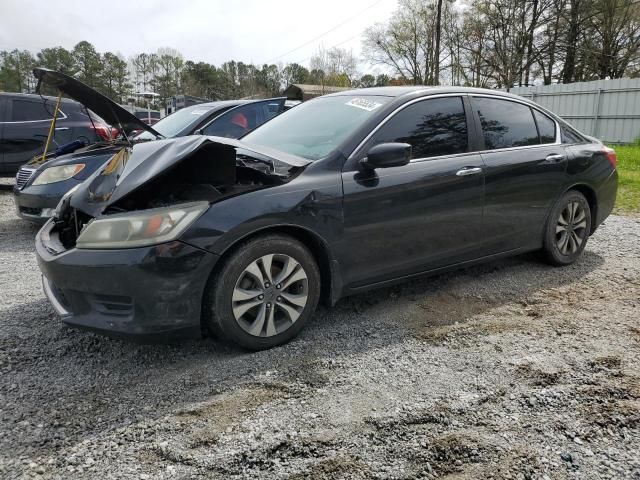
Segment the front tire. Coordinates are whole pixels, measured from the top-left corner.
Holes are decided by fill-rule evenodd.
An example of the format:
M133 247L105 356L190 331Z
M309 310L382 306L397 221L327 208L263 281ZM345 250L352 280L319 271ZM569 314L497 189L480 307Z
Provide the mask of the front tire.
M251 350L263 350L288 342L300 332L315 311L320 295L320 273L314 258L305 246L293 238L281 235L265 235L241 244L224 262L217 274L212 277L205 293L204 318L207 327L215 335Z
M591 212L588 202L582 193L571 189L561 197L554 207L549 217L545 231L544 246L543 250L547 261L553 265L560 266L570 265L580 257L585 247L591 231Z

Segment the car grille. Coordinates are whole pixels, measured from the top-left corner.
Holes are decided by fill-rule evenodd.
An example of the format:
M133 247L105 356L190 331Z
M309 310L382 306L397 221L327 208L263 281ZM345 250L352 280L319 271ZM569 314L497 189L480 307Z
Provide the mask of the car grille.
M16 176L16 184L19 189L23 188L28 181L36 170L35 168L27 167L21 167L18 172Z

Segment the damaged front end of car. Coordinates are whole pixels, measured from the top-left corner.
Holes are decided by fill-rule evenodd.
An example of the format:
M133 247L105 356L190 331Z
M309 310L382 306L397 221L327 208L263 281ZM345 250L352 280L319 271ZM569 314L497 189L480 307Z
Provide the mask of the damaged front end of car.
M44 292L65 324L117 336L121 335L146 341L156 337L165 338L196 337L201 335L201 316L203 295L211 274L220 256L214 251L190 241L189 234L207 231L213 208L220 208L223 214L214 216L224 221L225 201L244 200L251 204L251 195L259 195L258 190L284 185L305 169L306 161L295 158L289 160L275 159L276 155L245 145L239 141L214 137L193 136L142 143L121 149L103 166L61 199L52 218L43 226L36 237L37 260L43 275ZM227 214L232 217L236 212L231 206Z
M74 247L91 249L127 248L161 243L174 240L212 204L238 195L287 183L301 172L309 161L296 157L282 158L243 144L239 141L214 137L193 136L139 144L123 148L98 171L60 202L53 219L60 243L66 250Z

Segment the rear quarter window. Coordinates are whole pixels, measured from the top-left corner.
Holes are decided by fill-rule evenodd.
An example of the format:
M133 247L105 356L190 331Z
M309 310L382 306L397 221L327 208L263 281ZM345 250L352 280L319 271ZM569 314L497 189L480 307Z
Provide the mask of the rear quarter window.
M540 143L545 144L551 143L555 143L556 137L556 124L552 119L538 111L533 108L534 116L538 129L539 134L540 138Z
M561 141L563 144L567 144L584 143L586 140L579 134L573 129L567 125L561 124L560 128L561 136Z
M55 110L55 104L48 102L45 106L45 102L40 102L28 100L21 100L17 99L12 101L12 107L10 121L16 122L25 121L32 121L51 120L53 113ZM64 114L59 112L57 119L64 118Z

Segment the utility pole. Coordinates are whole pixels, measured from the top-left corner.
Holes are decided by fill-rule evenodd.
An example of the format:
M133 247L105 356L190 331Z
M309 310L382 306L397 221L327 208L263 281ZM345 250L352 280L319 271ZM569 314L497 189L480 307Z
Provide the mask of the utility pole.
M441 26L442 0L438 0L437 5L437 11L435 39L435 51L434 58L435 62L434 79L434 85L439 85L440 59L440 48L441 30Z

